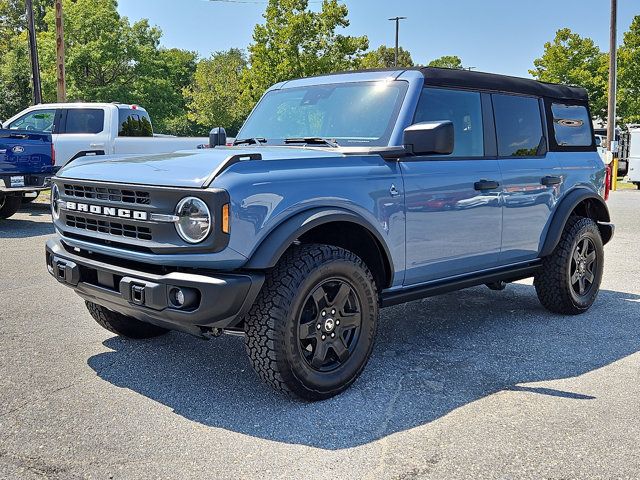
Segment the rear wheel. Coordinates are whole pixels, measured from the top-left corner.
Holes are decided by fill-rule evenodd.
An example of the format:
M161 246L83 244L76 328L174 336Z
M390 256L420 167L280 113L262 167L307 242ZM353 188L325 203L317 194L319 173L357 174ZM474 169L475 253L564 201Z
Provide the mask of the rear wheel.
M155 337L167 333L169 330L150 324L146 323L125 315L110 310L100 305L87 301L86 306L90 314L99 325L113 333L122 336L134 339L142 339Z
M246 349L255 370L264 381L276 389L310 400L325 399L342 392L352 384L364 368L372 351L378 318L378 302L376 286L371 274L364 262L354 254L341 248L323 245L306 245L289 250L272 271L268 272L264 287L245 320Z
M23 197L10 195L8 196L0 196L0 219L6 219L10 217L16 213L19 209L21 205L21 198Z
M541 270L534 279L534 283L538 297L543 306L552 312L567 314L579 314L588 310L595 300L598 294L603 271L604 254L603 245L599 229L595 221L591 219L582 217L571 217L567 223L560 240L553 253L549 256L544 258Z

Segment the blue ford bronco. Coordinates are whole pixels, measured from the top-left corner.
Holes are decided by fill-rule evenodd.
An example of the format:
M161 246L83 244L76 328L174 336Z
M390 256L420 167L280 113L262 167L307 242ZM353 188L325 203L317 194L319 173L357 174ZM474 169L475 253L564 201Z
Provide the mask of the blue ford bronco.
M50 273L85 299L90 314L104 329L129 338L148 338L174 329L208 339L226 332L244 334L247 354L260 378L275 388L309 400L328 398L348 388L363 370L372 351L380 308L480 284L500 290L509 282L532 277L540 302L553 313L578 314L587 311L597 297L603 271L603 248L614 232L605 201L605 166L596 150L586 92L582 89L484 73L432 68L345 73L283 82L270 87L242 127L233 146L227 147L224 128L213 129L210 149L169 154L76 159L58 173L52 191L52 214L58 236L46 243L46 262Z

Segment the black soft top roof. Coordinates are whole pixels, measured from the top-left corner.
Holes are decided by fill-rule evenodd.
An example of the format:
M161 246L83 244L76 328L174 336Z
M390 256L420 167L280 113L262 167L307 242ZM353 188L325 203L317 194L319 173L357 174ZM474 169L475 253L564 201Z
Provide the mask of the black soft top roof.
M451 86L532 95L574 101L587 102L588 98L586 90L582 88L549 83L523 78L465 70L429 67L421 67L420 72L425 76L425 85L442 86Z

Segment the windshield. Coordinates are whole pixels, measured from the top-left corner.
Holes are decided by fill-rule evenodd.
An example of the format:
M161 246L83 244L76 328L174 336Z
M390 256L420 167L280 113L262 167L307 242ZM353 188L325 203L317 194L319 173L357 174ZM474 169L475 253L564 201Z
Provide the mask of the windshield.
M237 139L265 139L259 143L284 144L286 139L325 139L334 141L341 146L378 146L387 145L397 118L408 84L403 81L379 81L309 86L269 91L261 100L238 134Z

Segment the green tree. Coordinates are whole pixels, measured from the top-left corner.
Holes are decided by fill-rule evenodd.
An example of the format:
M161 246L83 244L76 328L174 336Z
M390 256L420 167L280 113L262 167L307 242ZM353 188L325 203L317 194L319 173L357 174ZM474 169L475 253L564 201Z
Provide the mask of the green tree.
M601 118L606 119L607 99L608 55L601 52L592 39L582 37L568 28L558 30L553 41L545 43L543 56L534 61L534 68L528 72L538 80L584 87L588 91L592 114Z
M430 67L449 68L454 69L460 69L464 68L460 57L453 55L446 55L433 60L428 63L429 68Z
M395 48L389 47L382 45L377 49L369 52L364 55L360 63L360 68L367 69L390 68L394 67L395 59ZM410 52L400 47L398 57L398 67L413 67L414 65Z
M193 83L184 89L184 95L187 100L188 114L188 119L208 132L210 128L217 126L224 126L229 135L235 135L243 122L246 114L246 109L241 105L242 85L242 80L247 68L247 63L244 53L238 49L231 49L227 51L213 53L210 59L199 61L196 69Z
M245 113L258 100L267 87L275 83L293 78L310 76L355 68L359 65L360 58L368 47L368 40L366 36L357 37L339 34L336 30L349 26L347 6L335 0L323 0L320 12L315 12L308 9L308 0L269 0L264 16L265 22L254 27L253 42L248 48L250 68L246 73L244 81Z
M30 68L29 51L26 42L26 34L22 34L15 37L17 41L13 48L0 55L0 120L6 120L18 112L26 108L31 104L32 90Z
M619 49L618 58L618 112L617 116L621 118L622 123L640 123L640 15L634 17L629 31L624 34L623 42Z

